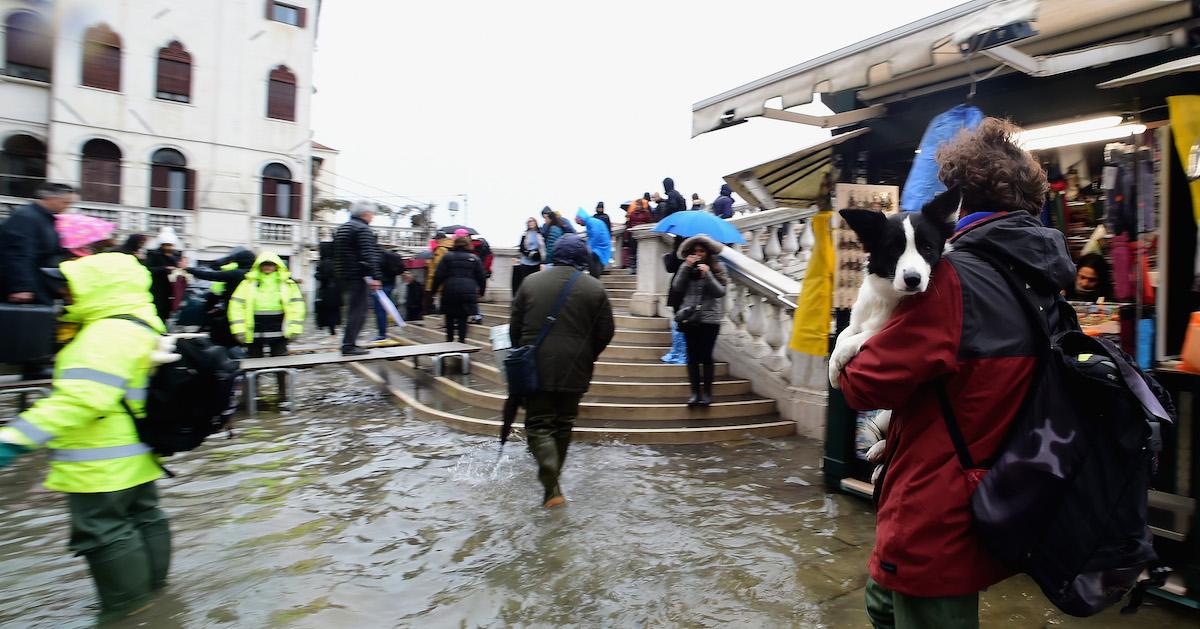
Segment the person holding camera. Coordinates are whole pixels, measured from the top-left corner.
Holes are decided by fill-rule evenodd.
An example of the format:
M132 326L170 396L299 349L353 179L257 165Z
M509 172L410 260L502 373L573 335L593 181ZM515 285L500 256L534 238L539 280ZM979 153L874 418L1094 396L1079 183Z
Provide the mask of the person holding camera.
M686 340L687 368L692 394L688 401L688 407L706 407L711 405L715 369L713 351L723 318L723 304L728 278L717 257L725 246L704 235L698 235L684 240L678 251L678 257L683 260L672 280L671 290L682 295L682 302L675 314L675 321Z
M539 271L543 262L546 258L547 253L545 240L540 230L537 219L529 217L526 223L527 228L520 238L518 248L520 253L517 266L513 271L511 289L514 296L526 277Z

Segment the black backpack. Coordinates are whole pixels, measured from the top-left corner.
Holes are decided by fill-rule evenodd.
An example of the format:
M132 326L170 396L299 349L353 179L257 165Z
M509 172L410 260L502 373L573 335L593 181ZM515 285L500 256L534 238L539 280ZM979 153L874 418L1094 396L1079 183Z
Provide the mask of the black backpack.
M963 470L986 470L971 498L974 526L983 544L994 556L1034 579L1048 599L1063 612L1084 618L1117 603L1134 587L1143 569L1156 558L1147 521L1147 497L1157 452L1161 449L1160 426L1173 422L1174 408L1164 389L1141 371L1130 357L1106 339L1086 336L1080 329L1072 307L1056 294L1047 313L1025 296L1027 285L1004 263L972 249L996 268L1022 306L1042 349L1031 387L999 453L989 462L974 463L957 426L944 385L938 384L938 394L947 427Z
M245 378L238 362L229 357L228 350L204 338L186 338L177 340L175 352L182 356L180 360L158 366L149 382L144 415L138 416L123 399L124 408L134 419L139 439L161 457L195 449L210 435L229 428L240 398ZM114 317L131 321L153 330L149 324L133 316Z

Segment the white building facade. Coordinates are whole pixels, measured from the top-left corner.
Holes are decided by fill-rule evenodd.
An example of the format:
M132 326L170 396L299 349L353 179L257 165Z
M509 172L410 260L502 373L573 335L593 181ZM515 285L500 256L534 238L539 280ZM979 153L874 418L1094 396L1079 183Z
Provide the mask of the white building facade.
M330 164L314 164L311 113L313 59L320 0L0 0L0 17L4 26L0 52L0 206L21 205L42 180L72 184L81 191L80 210L118 223L122 234L138 232L154 236L162 226L171 226L183 237L182 247L191 260L216 259L237 245L273 251L289 259L300 275L307 275L308 255L300 255L316 244L309 216L315 172L334 177ZM322 148L326 160L337 154Z

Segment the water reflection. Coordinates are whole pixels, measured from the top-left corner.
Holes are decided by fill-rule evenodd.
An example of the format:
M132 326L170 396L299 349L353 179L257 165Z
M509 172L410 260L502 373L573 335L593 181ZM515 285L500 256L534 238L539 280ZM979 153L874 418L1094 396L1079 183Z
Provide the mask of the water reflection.
M297 412L242 421L233 440L215 439L201 450L171 461L180 478L162 482L162 494L177 538L171 587L148 612L119 626L194 627L689 626L865 626L861 597L863 570L873 534L873 517L863 501L823 492L817 445L797 439L748 441L736 444L666 447L574 444L563 483L570 503L566 509L543 512L533 464L518 441L499 451L494 439L463 435L443 426L414 420L351 373L334 368L305 372ZM62 498L38 487L46 467L39 455L0 473L0 625L8 627L89 627L93 592L82 563L65 552L67 521ZM985 595L985 619L1023 624L1072 624L1016 580ZM1132 620L1111 616L1087 626L1179 623L1196 617L1151 607Z

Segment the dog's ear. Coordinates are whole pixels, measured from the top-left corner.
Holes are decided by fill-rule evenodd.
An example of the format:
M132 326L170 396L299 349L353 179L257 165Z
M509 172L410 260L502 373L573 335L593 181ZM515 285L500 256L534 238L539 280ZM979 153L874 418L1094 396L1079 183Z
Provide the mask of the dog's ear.
M944 237L948 238L953 235L957 222L962 203L962 196L959 187L952 187L936 196L921 208L921 214L938 227Z
M843 209L838 212L843 219L858 236L864 248L868 253L872 252L881 241L887 225L887 218L882 212L863 209Z

